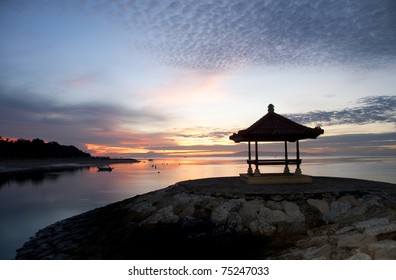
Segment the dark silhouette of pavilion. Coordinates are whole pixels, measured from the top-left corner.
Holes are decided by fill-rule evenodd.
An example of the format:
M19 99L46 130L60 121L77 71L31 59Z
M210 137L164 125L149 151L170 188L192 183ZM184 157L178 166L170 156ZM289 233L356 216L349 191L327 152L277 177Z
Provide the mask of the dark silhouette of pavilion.
M252 125L246 129L239 131L228 137L236 143L244 142L248 142L248 169L247 174L241 174L241 177L245 179L248 183L307 183L311 182L311 177L306 175L302 175L300 166L302 161L300 157L299 140L306 139L315 139L325 131L319 127L311 128L301 125L274 112L274 107L271 103L268 107L268 113ZM284 159L259 159L258 152L258 142L284 142L285 155ZM259 165L284 165L284 172L276 174L262 174L259 169ZM287 142L296 142L296 159L290 159L288 155L288 147ZM255 158L252 160L251 142L255 142ZM296 170L294 174L290 173L289 165L297 165ZM252 165L256 166L253 173Z

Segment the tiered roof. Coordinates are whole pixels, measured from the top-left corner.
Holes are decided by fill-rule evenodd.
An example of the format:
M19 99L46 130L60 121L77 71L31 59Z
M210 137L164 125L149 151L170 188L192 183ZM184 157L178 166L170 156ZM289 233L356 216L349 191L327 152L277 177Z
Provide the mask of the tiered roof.
M274 112L274 107L271 103L268 107L268 113L248 128L233 134L229 138L235 142L258 141L289 141L293 142L302 139L316 139L319 135L324 133L324 130L319 127L311 128L304 126L282 116Z

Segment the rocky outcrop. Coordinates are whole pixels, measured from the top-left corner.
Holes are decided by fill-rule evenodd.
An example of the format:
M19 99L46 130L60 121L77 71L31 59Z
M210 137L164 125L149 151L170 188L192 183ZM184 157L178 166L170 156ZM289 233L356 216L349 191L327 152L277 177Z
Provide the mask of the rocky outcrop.
M85 213L57 223L40 231L18 251L16 259L217 259L243 259L247 258L284 259L396 259L396 203L393 195L375 191L336 193L320 192L301 194L294 191L287 194L273 194L252 192L223 194L216 190L206 191L184 187L180 183L165 189L133 198Z

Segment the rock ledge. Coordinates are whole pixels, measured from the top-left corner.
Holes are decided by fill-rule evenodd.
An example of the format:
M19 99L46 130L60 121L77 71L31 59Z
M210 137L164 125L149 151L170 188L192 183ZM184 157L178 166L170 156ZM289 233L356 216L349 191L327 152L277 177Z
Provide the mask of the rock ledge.
M236 176L225 178L212 178L180 182L167 188L135 197L87 212L56 223L41 230L17 251L16 259L396 259L396 185L385 183L341 178L313 177L313 184L299 185L258 185L252 186L241 182Z

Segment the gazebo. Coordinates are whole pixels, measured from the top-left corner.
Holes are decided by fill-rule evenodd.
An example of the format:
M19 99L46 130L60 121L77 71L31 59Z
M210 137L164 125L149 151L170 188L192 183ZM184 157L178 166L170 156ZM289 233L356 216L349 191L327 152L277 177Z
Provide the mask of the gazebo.
M300 166L302 161L300 157L299 140L306 139L315 139L325 131L319 127L311 128L301 125L274 112L274 107L271 103L268 107L268 113L252 125L246 129L239 131L228 137L236 143L244 142L248 142L248 158L247 162L248 166L247 174L240 174L243 179L252 184L279 183L311 183L312 177L302 174ZM259 159L258 142L284 142L284 159ZM284 165L284 173L261 173L259 169L259 165ZM296 159L291 159L288 155L288 142L296 142ZM255 145L255 156L252 160L252 153L251 144L253 141ZM296 165L295 173L290 173L289 165ZM256 166L253 173L252 165Z

